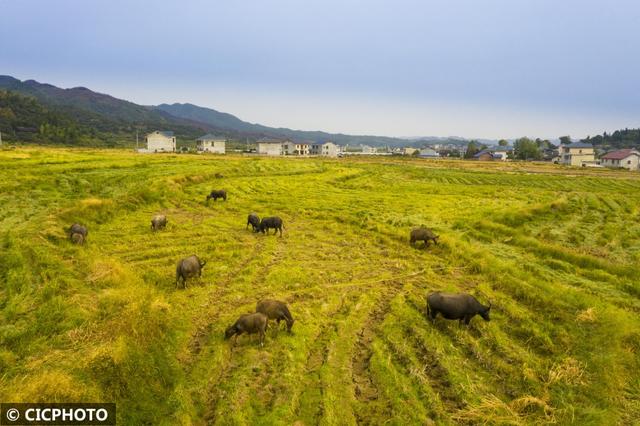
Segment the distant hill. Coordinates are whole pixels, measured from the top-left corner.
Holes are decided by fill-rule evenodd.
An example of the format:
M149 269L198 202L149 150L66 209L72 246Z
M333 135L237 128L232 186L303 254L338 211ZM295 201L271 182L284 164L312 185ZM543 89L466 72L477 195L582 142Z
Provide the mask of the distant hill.
M37 118L15 117L11 120L0 117L0 129L4 129L5 139L18 139L44 142L53 140L33 134L26 139L15 129L17 121L31 120L33 126L37 127L48 122L45 116L57 116L56 123L65 123L76 130L67 132L75 137L56 138L56 142L84 145L101 144L118 146L134 144L136 130L141 134L155 130L173 130L180 142L192 142L204 133L214 133L227 138L239 140L255 140L262 137L289 138L294 140L317 141L331 140L340 144L358 144L400 146L408 144L409 140L379 136L354 136L316 131L302 131L283 128L276 128L245 122L230 114L190 104L164 104L157 106L143 106L83 87L65 89L32 80L22 81L10 76L0 76L0 90L25 96L35 101L42 115ZM17 105L10 106L8 102L26 103L24 99L5 97L5 116L15 116L15 110L23 114L25 109Z
M175 103L171 105L165 104L157 105L157 109L178 117L204 123L227 130L234 131L256 137L267 137L289 138L294 140L315 141L325 141L329 140L342 145L350 144L352 145L363 144L375 146L381 146L388 145L393 147L406 145L411 143L405 139L380 136L369 136L338 134L329 133L321 131L312 131L294 130L286 128L276 128L245 122L230 114L187 103L183 104Z
M141 135L156 130L171 130L177 135L179 145L193 144L196 138L206 133L212 133L234 141L254 141L262 137L285 138L300 141L333 141L341 145L364 145L393 147L410 146L418 147L436 143L466 145L470 140L454 136L446 137L426 136L422 137L402 138L379 136L338 134L321 131L310 131L271 127L244 121L233 115L208 108L186 103L163 104L155 106L140 105L81 87L65 89L32 80L22 81L10 76L0 76L0 90L30 98L34 103L22 98L5 96L3 110L0 110L0 128L6 140L16 140L61 143L77 145L132 146L137 132ZM638 130L625 130L594 137L590 141L596 145L611 146L640 146ZM481 144L495 145L498 141L487 139L480 139ZM56 128L55 138L53 131L46 130ZM29 133L23 130L31 127ZM33 114L28 113L30 107Z
M23 81L7 76L0 76L0 89L25 96L34 100L49 113L64 118L66 122L71 122L97 137L91 144L99 143L103 139L107 145L131 145L135 139L136 130L141 134L160 129L172 130L181 138L196 138L204 132L216 131L226 135L225 131L203 123L197 123L177 117L153 108L139 105L104 94L98 93L82 87L64 89L30 80ZM88 144L87 139L79 137L74 140L68 140L70 144ZM4 101L16 102L18 98L11 98Z
M0 90L0 131L5 141L19 140L30 142L44 143L48 142L64 144L73 144L82 139L85 145L94 145L93 139L96 135L90 128L82 125L76 120L68 115L49 109L36 99L13 92Z

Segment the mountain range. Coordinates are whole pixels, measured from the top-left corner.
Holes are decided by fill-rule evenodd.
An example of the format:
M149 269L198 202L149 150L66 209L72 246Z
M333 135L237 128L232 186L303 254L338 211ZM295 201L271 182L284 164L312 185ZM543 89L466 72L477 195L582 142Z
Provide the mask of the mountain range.
M337 134L320 131L307 131L272 127L246 122L231 114L187 103L162 104L155 106L140 105L91 90L85 87L77 87L66 89L33 80L22 81L10 76L0 76L0 90L5 92L5 96L0 98L0 128L6 141L12 139L39 142L53 142L84 145L130 146L134 143L136 133L142 134L156 130L173 130L179 140L192 142L205 133L213 133L233 140L244 141L249 140L254 141L263 137L310 141L322 141L331 140L342 145L368 144L374 146L392 146L419 145L425 141L393 137ZM16 115L15 110L23 112Z

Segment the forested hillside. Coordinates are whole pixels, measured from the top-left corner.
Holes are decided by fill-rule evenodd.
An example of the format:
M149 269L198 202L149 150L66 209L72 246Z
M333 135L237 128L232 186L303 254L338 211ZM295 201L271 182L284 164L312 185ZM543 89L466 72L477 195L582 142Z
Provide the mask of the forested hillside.
M61 143L70 145L111 146L134 146L136 130L140 135L156 130L173 130L179 139L192 141L206 132L215 132L223 136L234 136L235 132L229 132L204 123L199 123L173 116L167 113L95 92L83 87L64 89L30 80L23 82L10 76L0 76L0 89L5 93L3 103L4 113L0 118L0 124L5 140L15 140L44 143ZM17 128L24 126L38 129L37 133ZM47 131L46 125L54 125L55 129ZM46 132L40 132L40 126L44 124ZM25 114L31 108L32 113Z
M640 148L640 128L634 129L629 129L627 128L623 130L617 130L612 133L605 132L601 135L597 135L593 137L588 137L582 140L582 142L592 143L595 147L601 147L606 149L613 148Z
M94 144L98 132L90 127L81 125L78 121L63 113L47 108L35 99L11 92L0 90L0 129L4 141L14 141L19 140L29 142L47 143L70 144L80 143L88 145Z

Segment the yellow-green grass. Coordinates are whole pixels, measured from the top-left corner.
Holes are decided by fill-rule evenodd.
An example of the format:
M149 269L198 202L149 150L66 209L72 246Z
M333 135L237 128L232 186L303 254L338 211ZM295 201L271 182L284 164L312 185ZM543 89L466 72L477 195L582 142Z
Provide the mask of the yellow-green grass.
M116 401L119 424L537 424L638 424L640 413L640 176L629 172L576 169L529 163L504 164L406 159L279 159L184 155L138 155L123 151L35 148L0 151L0 401ZM241 337L234 347L222 338L224 329L264 297L286 300L296 320L292 334L270 330L263 348L255 338ZM425 295L432 290L465 291L493 304L491 323L475 317L469 329L439 318L433 324L425 319ZM193 253L208 261L201 279L190 281L186 289L175 289L175 262ZM249 212L281 216L286 224L283 238L252 233L244 227ZM424 249L408 245L408 230L424 223L441 235L440 244ZM80 247L69 242L63 229L76 221L89 227L88 243ZM170 221L165 231L151 232L150 219L155 213L165 213ZM225 188L229 201L204 202L208 191Z

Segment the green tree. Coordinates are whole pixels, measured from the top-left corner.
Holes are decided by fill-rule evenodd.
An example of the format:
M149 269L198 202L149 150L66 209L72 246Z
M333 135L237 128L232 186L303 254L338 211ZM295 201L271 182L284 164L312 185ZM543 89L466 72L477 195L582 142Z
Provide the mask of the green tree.
M549 140L545 139L543 140L539 138L536 138L535 142L539 149L543 150L551 148L552 145Z
M516 140L514 144L514 158L522 160L538 160L542 159L542 153L536 141L534 141L526 137L523 137Z
M563 144L572 144L571 137L567 135L568 136L562 136L559 138L562 145Z
M464 158L471 158L481 150L481 148L477 140L473 140L468 143L466 152Z
M498 146L508 146L508 141L504 139L500 139L502 140L499 140L498 144L500 145Z

